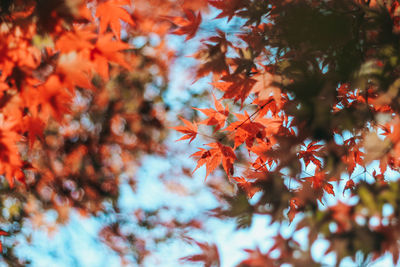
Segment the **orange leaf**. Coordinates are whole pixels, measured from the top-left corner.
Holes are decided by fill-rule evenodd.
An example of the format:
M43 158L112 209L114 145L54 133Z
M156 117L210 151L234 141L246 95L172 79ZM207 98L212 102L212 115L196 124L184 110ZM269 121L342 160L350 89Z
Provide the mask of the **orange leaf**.
M197 165L193 173L200 167L205 164L206 166L206 175L205 180L209 174L215 170L222 162L223 167L228 176L233 175L233 163L236 158L232 148L223 145L218 143L210 143L206 145L212 147L212 149L208 150L202 148L197 152L190 156L193 157L199 158Z
M207 179L208 175L216 169L220 163L222 158L221 153L216 149L212 149L208 150L201 148L199 149L201 150L191 155L191 157L199 157L199 159L196 167L193 172L194 172L199 168L205 164L206 166L206 175L205 180Z
M187 35L186 40L193 38L197 31L200 24L201 24L202 18L201 14L199 12L197 15L191 10L186 9L185 12L187 19L179 17L166 17L169 19L175 24L179 26L179 28L172 32L173 34L180 35Z
M55 75L51 75L46 82L38 88L40 96L39 103L41 106L41 110L40 110L43 121L47 121L51 114L56 120L61 121L64 114L69 113L70 109L70 105L72 102L72 96L70 92L64 88L62 84L59 79L59 77Z
M345 190L350 189L350 190L354 188L355 186L355 184L353 180L351 179L349 179L346 183L345 188L344 186L343 195L345 191Z
M93 41L96 37L96 34L93 32L87 29L83 29L75 26L74 31L70 31L65 33L57 40L56 45L56 49L61 51L63 53L68 53L74 51L79 51L85 49L91 49L94 47L92 43L92 39Z
M185 134L184 136L177 140L175 141L190 139L189 143L193 141L196 138L197 134L197 124L195 123L191 123L191 122L180 117L180 118L186 126L181 126L171 127L171 128L176 130L177 131Z
M124 21L131 25L135 25L133 21L130 14L124 9L120 5L129 5L131 1L125 0L112 0L100 3L99 3L96 11L96 15L100 20L100 34L104 33L109 25L115 36L117 36L120 40L121 27L120 20Z
M222 164L224 169L228 176L232 175L234 170L233 168L233 164L236 159L236 156L232 148L221 144L217 143L222 155Z
M333 190L333 185L329 183L325 183L323 186L324 191L327 192L327 193L332 195L335 196L335 194Z
M296 198L292 198L289 202L289 210L287 214L290 223L291 222L292 222L295 216L298 212L299 200Z
M232 179L236 181L239 187L242 188L249 198L252 198L254 194L261 190L252 182L249 182L242 177L232 177Z
M61 54L57 68L57 73L60 74L60 81L63 83L63 87L67 87L72 93L75 86L79 86L83 88L89 89L93 88L91 81L92 75L92 64L88 61L84 59L80 52L79 54L75 52L71 52L67 54Z
M106 34L99 37L96 43L95 48L88 57L92 59L93 65L98 74L105 79L109 79L109 61L116 63L124 67L130 71L131 67L125 60L123 54L119 51L125 50L131 48L129 44L119 41L113 39L113 34Z
M37 117L25 116L23 120L24 125L24 129L28 134L28 139L29 147L32 148L35 140L37 136L38 137L42 140L43 140L43 132L45 127L45 123L39 118Z
M306 167L308 166L310 162L312 162L319 168L323 167L322 166L322 162L317 158L315 157L318 155L318 151L324 146L322 145L314 145L318 142L314 141L309 143L307 147L305 145L303 142L303 144L304 148L305 146L306 148L306 151L300 151L299 154L299 159L303 159Z
M326 174L323 172L316 172L314 176L303 178L307 181L311 182L312 188L317 191L321 190L321 189L329 194L335 195L334 191L333 190L333 185L327 182L328 181L333 179L334 178L326 179ZM319 199L320 201L322 200L320 199Z
M241 100L243 106L243 101L247 98L250 93L252 88L256 82L257 81L246 76L238 75L230 75L232 76L227 76L223 78L224 82L211 83L213 85L220 90L225 92L223 96L224 99L230 99L232 98L235 102L239 100Z
M196 110L200 111L205 114L208 118L198 123L208 125L214 125L216 126L214 130L214 132L218 131L220 129L225 126L226 120L229 114L229 110L228 107L223 108L222 104L216 99L214 95L213 95L215 107L216 107L216 110L215 110L211 108L207 109L203 109L193 108Z

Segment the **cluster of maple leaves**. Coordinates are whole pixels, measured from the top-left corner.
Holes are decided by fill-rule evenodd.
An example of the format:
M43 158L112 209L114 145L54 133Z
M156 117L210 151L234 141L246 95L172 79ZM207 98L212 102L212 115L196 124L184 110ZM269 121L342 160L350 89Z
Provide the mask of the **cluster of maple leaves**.
M173 127L185 135L179 139L191 142L211 128L212 141L192 155L198 162L195 170L205 165L207 178L221 165L229 180L239 187L239 196L222 196L229 204L226 210L214 210L221 216L239 217L240 224L250 224L253 213L272 215L272 221L292 220L301 214L296 230L307 227L309 231L309 248L320 233L330 241L329 251L337 252L338 262L345 256L354 256L357 251L378 256L388 251L398 260L400 228L397 218L400 213L397 182L388 183L387 173L398 173L400 167L399 46L400 5L398 0L377 1L249 0L170 1L90 0L39 1L16 0L0 2L0 117L0 172L13 187L15 180L33 190L32 195L19 188L19 196L25 203L24 212L39 219L38 199L58 212L60 222L66 220L70 207L78 208L83 213L95 213L104 209L100 201L118 198L119 173L128 172L137 151L163 153L162 134L151 135L163 129L162 108L144 97L147 84L153 82L153 74L167 80L169 63L174 56L163 37L168 33L186 36L186 40L195 39L203 19L202 11L211 6L218 10L217 19L236 20L241 24L236 34L219 30L202 40L202 45L193 55L199 62L195 79L211 76L217 97L213 95L214 108L196 109L206 117L196 123L182 118L184 125ZM288 263L304 266L314 262L310 252L300 249L293 236L286 238L277 233L270 251L248 250L249 257L241 263L248 266L261 266ZM335 187L341 187L360 199L353 205L338 202L322 212L319 208L326 193L337 197ZM207 255L187 257L186 260L203 260L209 265L220 263L216 246L195 242ZM158 44L141 49L133 46L134 36L158 35ZM104 240L123 254L123 249L110 241L112 235L120 235L120 227L113 225L102 230ZM387 217L382 214L383 204L390 204L395 212ZM247 201L257 193L260 197L252 205ZM373 180L368 183L359 178L367 176ZM329 223L335 223L336 229L329 229ZM279 256L273 256L273 251L280 251ZM370 222L378 218L378 226Z
M49 231L57 227L45 220L45 212L51 208L57 212L57 223L64 223L68 220L72 207L84 215L98 214L105 211L105 202L112 203L112 208L116 213L120 182L125 182L135 188L134 174L142 153L166 153L162 142L166 135L164 124L165 103L145 95L149 86L161 95L168 81L168 67L175 54L167 45L163 37L170 32L171 23L178 4L173 1L136 1L124 0L94 1L66 0L60 1L40 0L1 1L0 12L0 120L0 173L7 179L2 185L2 201L11 199L16 211L1 219L2 223L17 226L7 229L13 235L19 232L28 218L34 227L47 226ZM121 236L120 225L115 222L111 227L106 224L100 234L104 242L124 257L126 253L126 246L113 244L112 240ZM17 267L12 247L7 247L3 259ZM185 1L178 6L195 9L206 2ZM146 39L145 44L134 45L137 36ZM7 235L6 231L1 231L0 235ZM128 242L125 236L121 242Z
M129 48L129 44L120 41L120 18L133 25L132 17L120 6L126 4L130 1L112 1L99 3L94 17L85 4L77 2L69 11L72 12L62 17L57 12L63 11L64 6L50 5L49 15L54 20L49 29L41 29L39 23L33 23L38 18L35 13L42 10L32 1L28 4L23 1L16 1L13 5L13 13L5 14L1 26L2 50L1 57L2 129L2 151L1 170L12 187L14 183L14 177L23 183L24 175L21 171L27 163L21 157L17 145L25 136L29 147L33 147L36 137L43 137L43 131L51 116L61 122L64 114L68 113L74 97L76 87L94 90L91 80L96 72L104 79L109 79L109 62L114 62L129 69L128 65L120 52ZM79 25L64 25L69 18L87 22ZM49 35L49 44L44 44L40 34L41 30ZM99 32L90 22L101 16ZM105 32L109 25L114 33ZM39 20L45 20L50 18L39 17ZM69 30L64 29L69 26Z
M76 106L77 91L88 90L98 93L103 97L103 104L108 102L107 92L101 87L93 84L93 79L100 79L106 83L110 78L110 63L118 65L129 70L131 66L122 52L133 46L121 40L121 20L131 26L135 25L131 16L122 6L130 5L130 1L18 1L2 1L0 33L1 43L0 63L1 111L1 149L0 172L7 180L10 187L14 187L14 180L19 181L21 185L16 194L21 202L26 204L25 208L26 216L34 219L39 225L43 223L43 210L38 208L38 198L52 204L58 212L60 222L68 217L68 206L80 206L84 212L87 208L89 212L97 210L101 207L99 191L95 191L95 183L85 182L82 189L79 188L79 179L70 179L79 175L82 164L86 165L85 175L89 177L94 175L94 171L85 160L93 151L87 148L94 144L70 146L65 155L61 153L72 136L79 136L80 127L71 130L72 114L83 113L87 107L84 102ZM100 192L110 192L115 195L115 181L108 179L109 185ZM51 129L59 133L59 125L63 125L64 129L59 136L50 134ZM28 189L34 190L35 194L25 194ZM107 154L105 145L102 149L103 154ZM15 215L21 220L24 215ZM59 164L60 160L64 161L64 166ZM89 199L88 203L84 203L84 199Z
M398 183L388 184L387 175L399 172L399 70L398 58L399 44L399 1L250 1L228 1L210 0L209 4L221 12L215 17L228 19L238 18L242 23L237 34L217 30L211 37L202 40L203 45L194 56L199 62L196 79L212 74L212 84L220 98L213 96L215 108L197 109L207 117L194 123L182 118L184 125L174 128L185 135L179 139L192 141L202 136L210 136L203 124L211 127L214 140L191 156L198 160L196 170L205 164L207 177L221 165L229 180L250 198L259 191L259 199L245 212L269 214L273 221L282 221L284 212L291 223L298 213L302 214L297 230L308 226L311 245L320 233L331 242L326 254L335 251L338 265L345 256L355 257L357 251L367 254L374 253L374 259L388 251L392 254L394 263L398 260L399 248L395 241L400 236L390 237L386 234L400 227L395 218L398 214L398 206L395 202ZM245 266L270 266L286 263L302 266L314 262L311 256L300 249L292 237L284 238L278 235L273 248L266 253L249 249L250 257L241 263ZM318 209L326 193L337 197L335 191L340 187L361 199L356 206L339 202L323 213ZM202 16L187 11L187 18L174 33L193 38ZM393 205L395 212L388 218L381 214L384 202ZM325 227L332 222L338 227L328 232ZM379 220L379 226L369 225L371 218ZM273 250L281 251L279 257L271 256ZM295 250L300 251L301 257L292 256ZM360 178L373 178L368 183ZM369 242L360 241L366 235ZM371 204L377 198L378 206ZM381 195L384 191L391 197ZM360 217L368 223L360 222Z

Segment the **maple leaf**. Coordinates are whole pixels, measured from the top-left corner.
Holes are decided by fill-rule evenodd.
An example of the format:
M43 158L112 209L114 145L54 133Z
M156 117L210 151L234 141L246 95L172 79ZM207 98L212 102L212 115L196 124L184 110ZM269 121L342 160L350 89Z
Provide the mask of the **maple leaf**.
M0 116L0 124L1 128L0 135L0 173L5 176L11 188L14 186L14 177L16 176L20 177L21 168L23 165L17 145L17 143L21 140L21 136L15 131L15 127L18 121L11 118L5 118L4 116Z
M233 168L233 164L236 159L236 156L232 148L228 146L223 145L219 143L217 143L218 147L221 152L222 156L222 164L224 169L228 176L234 175L233 174L234 170Z
M333 195L334 197L335 195L335 194L333 190L333 185L329 183L325 183L323 186L323 190L329 194Z
M349 174L351 174L353 173L356 166L358 164L362 166L363 164L363 160L362 155L363 157L364 153L358 150L353 150L348 153L348 155L343 155L342 159L347 165L347 169Z
M227 75L229 72L229 68L226 61L226 53L229 46L232 46L231 42L228 41L224 32L217 29L218 36L213 36L207 39L204 47L192 56L201 61L201 63L197 70L197 78L200 78L210 73L217 74Z
M117 40L113 40L113 34L105 34L101 36L100 35L95 45L94 49L90 51L86 57L89 61L90 59L97 73L102 77L107 80L109 77L109 61L116 63L124 67L130 71L131 67L125 60L123 55L121 51L132 47L128 44Z
M72 31L69 31L62 34L60 38L56 42L56 46L55 44L56 49L63 53L68 53L74 51L78 51L86 49L94 49L93 41L97 36L92 30L87 28L83 28L75 26Z
M259 110L258 113L259 116L262 117L266 115L269 111L273 114L277 114L281 109L278 105L278 104L273 97L269 97L268 99L264 100L260 100L260 98L257 98L251 103L257 105Z
M263 254L258 247L254 250L250 249L244 249L245 252L249 254L246 259L241 262L239 266L264 267L267 266L275 266L276 264L276 260L270 257L269 253Z
M314 176L302 178L305 180L311 182L311 184L312 188L318 192L320 190L322 190L334 196L335 196L335 194L333 190L333 185L327 182L330 180L334 180L332 179L334 178L326 179L326 173L321 171L317 171ZM319 200L322 204L321 197L322 199L322 195L319 196Z
M245 114L236 113L235 115L238 119L238 121L232 123L227 127L223 130L225 131L234 133L234 141L235 143L234 148L238 147L245 142L248 149L252 148L256 139L260 139L261 144L265 138L269 138L278 132L282 121L276 118L264 118L258 117L252 121L250 116L245 110ZM271 140L267 141L270 142Z
M96 12L96 16L100 18L100 34L104 33L109 25L115 36L117 36L120 40L121 28L120 20L124 21L131 25L134 25L134 21L133 21L131 16L126 10L121 7L123 5L130 5L130 0L108 0L110 1L103 2L98 4Z
M128 69L130 69L130 65L125 61L123 55L120 51L125 50L132 48L130 44L116 40L113 40L113 36L110 34L106 34L104 35L99 37L96 43L96 48L100 51L102 55L108 59L110 61L117 63L122 66Z
M322 162L317 158L315 157L319 155L318 153L323 146L324 145L315 145L319 142L315 141L313 141L308 144L308 146L304 146L306 145L303 142L302 146L306 147L306 151L300 151L299 154L299 159L303 159L306 167L308 166L310 162L313 162L320 170L322 166Z
M248 148L251 152L255 153L258 157L252 164L253 167L257 169L260 168L261 170L265 168L267 166L271 167L274 161L274 159L269 157L267 152L271 149L273 144L268 140L265 142L259 142L259 140L258 139L258 144L254 145L250 148Z
M243 101L247 98L251 91L253 86L257 81L244 75L232 75L223 77L223 82L216 82L211 84L216 87L216 88L224 92L223 99L234 99L235 102L241 100L243 106Z
M191 157L199 158L197 165L193 172L194 172L199 168L205 164L206 166L206 175L205 180L209 174L213 172L222 162L224 169L228 176L232 175L233 171L233 163L236 158L235 154L232 148L223 145L218 143L210 143L206 145L213 148L208 150L199 147L200 151L199 151L191 155Z
M200 124L211 125L215 125L214 132L218 131L220 129L225 126L226 121L229 114L229 109L227 105L224 110L222 104L218 101L214 95L213 94L214 104L217 110L211 109L213 108L208 109L204 109L194 108L196 110L200 111L206 115L208 116L208 118L198 123Z
M34 142L37 136L38 137L42 140L43 140L43 132L45 127L45 123L39 118L37 117L25 116L23 120L24 125L23 130L28 133L28 138L29 146L32 150Z
M262 138L265 137L265 131L264 133L265 126L259 123L256 123L249 120L244 120L240 121L237 121L233 123L232 123L226 128L224 130L229 132L233 132L234 134L234 148L238 147L245 142L247 147L251 149L253 146L257 135ZM237 116L242 114L236 114Z
M383 174L376 174L378 173L374 170L372 174L372 175L378 183L380 185L386 185L387 183L384 178L385 178Z
M279 233L273 237L274 241L274 245L268 250L268 254L275 250L279 250L280 254L279 258L281 259L285 259L292 258L293 251L294 251L293 247L298 247L301 245L291 237L287 238L284 237ZM291 243L291 246L287 245Z
M232 75L243 74L244 74L250 77L251 76L255 73L257 73L257 67L254 62L254 60L252 57L251 50L237 49L241 57L229 58L229 61L230 65L234 70L232 74Z
M83 88L89 89L93 88L91 81L92 75L92 65L89 61L85 60L82 54L74 52L71 52L67 54L63 54L60 56L56 71L59 75L60 80L62 84L66 87L73 93L75 86L79 86Z
M348 153L342 157L343 162L347 164L347 169L349 174L352 174L357 164L361 166L363 166L364 162L363 158L364 154L363 152L359 150L359 146L356 141L357 141L357 137L352 137L350 138L345 140L344 143L346 148L348 149Z
M197 124L195 123L191 123L190 121L183 119L185 118L180 117L180 118L185 125L186 126L179 126L171 127L172 129L176 129L175 130L185 134L185 135L180 138L181 139L175 140L177 141L189 139L189 143L193 141L196 137L198 132L197 131Z
M289 211L287 213L288 218L290 223L291 223L298 212L299 203L299 199L297 198L292 198L289 202Z
M350 179L346 182L343 192L344 195L345 190L350 189L350 190L354 189L355 185L354 181L351 179Z
M330 207L329 206L329 210L333 219L338 225L338 230L336 230L340 233L341 232L347 231L351 229L351 220L354 219L352 213L353 207L344 203L340 201L335 205Z
M197 254L184 257L180 258L181 261L200 262L204 263L204 266L208 267L215 266L220 266L220 258L217 246L214 244L210 244L203 242L194 241L198 247L202 250L202 253Z
M67 90L63 88L62 84L57 75L51 75L46 82L38 88L38 93L41 97L37 100L38 102L38 109L40 107L40 113L44 121L48 122L47 121L51 115L57 120L61 122L63 115L70 112L70 105L72 102L72 97L71 93Z
M186 40L185 38L186 41L194 37L198 29L200 24L201 24L202 18L201 14L199 13L196 15L192 10L186 9L184 11L186 15L187 19L180 17L165 17L167 18L179 27L171 33L173 34L180 35L187 35Z
M249 198L252 198L256 192L260 191L260 188L256 186L254 182L250 182L245 179L246 178L240 177L232 177L232 179L236 181L239 187L246 193Z
M397 119L393 120L392 125L383 128L384 132L384 135L388 138L395 144L399 142L400 140L400 120L399 118L395 118Z
M246 6L247 3L248 5L248 0L209 0L209 4L213 6L218 9L222 10L221 13L215 18L219 18L228 17L228 21L230 21L237 11L241 9Z

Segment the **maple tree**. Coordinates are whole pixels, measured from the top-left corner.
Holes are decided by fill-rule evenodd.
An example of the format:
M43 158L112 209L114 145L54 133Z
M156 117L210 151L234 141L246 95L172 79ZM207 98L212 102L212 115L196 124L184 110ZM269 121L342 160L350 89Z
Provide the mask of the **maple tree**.
M0 6L0 147L1 200L4 217L0 222L12 225L0 231L1 236L19 234L27 219L35 226L55 227L47 224L44 215L47 210L57 211L57 224L66 223L73 209L85 216L104 214L118 214L119 185L123 182L135 187L134 173L141 155L149 153L165 155L168 149L163 143L169 127L183 134L180 139L195 145L198 139L212 139L191 155L198 162L195 171L204 165L207 182L223 172L229 181L238 187L234 196L214 183L216 197L224 204L212 210L209 215L219 218L236 218L239 227L250 227L255 214L270 216L272 225L290 223L297 230L289 236L277 232L270 250L246 249L248 256L239 266L272 266L287 263L294 266L317 265L310 248L322 237L330 243L325 253L335 252L337 266L346 256L369 255L376 259L388 251L396 264L399 253L399 228L398 173L400 165L399 102L399 65L400 3L396 0L207 0L188 1L72 0L6 0ZM166 42L169 34L183 36L186 42L196 42L201 38L201 45L192 55L198 63L193 80L209 77L213 92L210 107L193 109L201 119L194 121L181 117L182 125L165 127L167 107L161 98L167 87L170 66L176 55ZM149 253L134 234L126 235L122 229L127 222L117 220L103 227L99 234L103 241L123 258L130 253L139 264ZM150 228L163 223L169 236L180 229L200 228L198 220L184 222L174 219L164 223L158 214L138 209L135 214L138 224ZM183 261L202 262L207 266L222 264L216 245L189 239L203 252L185 257ZM222 24L234 21L233 30L219 29L204 31L203 26L209 6L217 12L216 18ZM17 259L10 245L4 248L3 260L14 266L26 264ZM299 242L294 234L302 229L308 229L308 242ZM140 244L130 252L130 243Z
M199 61L194 80L209 76L211 80L215 108L195 109L207 117L193 122L182 119L185 125L174 128L183 135L180 140L214 139L191 156L197 159L197 169L204 165L207 179L221 166L228 180L239 188L236 197L220 192L227 205L214 211L216 217L236 217L240 227L250 227L254 214L264 214L271 217L271 224L291 222L295 230L293 234L284 237L278 232L270 250L264 251L248 249L249 257L241 262L240 266L279 266L285 263L295 266L319 265L311 254L311 247L321 237L329 242L329 248L323 253L335 252L337 266L349 255L354 261L359 253L376 259L389 251L396 265L399 254L399 204L398 197L400 157L399 118L399 70L400 2L396 0L315 1L311 0L264 1L250 0L238 1L208 0L209 5L216 9L216 18L224 23L235 20L236 26L233 31L216 30L205 34L199 28L199 21L203 16L187 11L187 19L175 20L178 27L173 33L186 36L186 39L196 38L195 31L202 33L202 44L193 57ZM308 244L299 244L294 235L303 228L308 230ZM186 260L203 261L208 267L214 262L203 254Z
M73 210L84 216L116 215L120 212L118 201L121 183L128 184L135 192L136 182L135 173L140 163L141 156L150 153L162 156L166 154L166 148L163 143L168 129L165 125L165 117L168 107L161 96L167 90L169 67L175 56L174 50L169 47L165 38L174 22L174 16L184 14L184 10L195 9L205 4L184 2L178 4L172 1L88 0L67 0L53 1L10 0L0 2L0 114L1 131L0 174L4 177L0 184L2 218L0 235L21 236L29 240L31 235L23 233L23 227L44 228L51 232L59 225L67 223ZM126 221L117 220L105 223L98 237L122 258L122 263L128 263L127 256L139 263L149 253L144 245L145 239L122 233L121 229ZM174 227L191 227L193 223L174 220L163 222L156 211L139 210L135 214L141 228L148 229L160 225L171 232ZM28 262L17 257L11 242L2 247L2 260L12 266L25 266ZM48 210L56 211L56 221L46 221L46 214Z

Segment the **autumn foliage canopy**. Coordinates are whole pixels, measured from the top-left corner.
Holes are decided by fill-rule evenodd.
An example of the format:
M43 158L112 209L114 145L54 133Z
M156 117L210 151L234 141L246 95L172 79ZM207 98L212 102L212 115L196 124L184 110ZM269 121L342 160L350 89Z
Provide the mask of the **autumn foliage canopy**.
M14 1L1 1L0 10L0 125L0 172L4 177L1 182L2 224L7 226L7 232L1 230L0 235L15 235L20 233L25 224L50 230L68 221L72 208L84 216L106 214L104 202L111 204L107 209L117 212L118 187L123 181L134 189L136 181L133 177L141 154L147 153L164 154L164 149L161 144L165 137L164 114L166 107L157 96L165 90L167 79L167 67L174 53L165 44L164 37L169 31L170 22L159 18L166 15L149 10L150 3L143 1L133 7L130 0L92 1L41 1L20 0ZM100 238L120 255L125 256L126 247L115 245L115 238L128 243L129 237L120 233L119 227L115 221L100 231ZM3 252L3 260L12 266L25 266L26 262L16 259L12 246L8 246ZM46 222L46 210L56 210L56 222ZM158 7L166 12L174 8L172 4L161 1ZM145 252L130 250L138 262ZM134 38L144 38L145 42L139 46L133 46ZM158 40L150 44L149 37L152 32ZM150 87L153 95L145 97Z
M0 169L4 177L0 190L4 199L13 198L18 211L1 220L18 224L11 232L19 232L26 218L39 225L43 224L42 212L53 208L58 214L57 223L65 223L72 208L85 216L106 212L103 203L108 200L114 213L118 211L117 200L122 179L135 188L134 173L141 155L149 153L166 155L165 137L171 127L182 134L179 140L201 145L191 157L197 161L194 171L204 166L206 181L222 175L237 188L235 195L216 190L215 194L224 204L208 213L217 218L235 218L239 227L250 227L254 214L269 216L272 224L291 223L295 230L293 235L283 237L278 231L269 250L247 249L248 256L239 266L279 266L285 263L295 266L319 265L311 254L311 246L321 237L330 243L325 253L335 252L338 266L346 256L371 255L374 260L389 251L396 264L400 253L400 185L398 181L400 166L400 3L396 0L326 0L199 0L195 1L129 0L7 0L0 4ZM191 56L197 63L191 82L209 79L210 100L203 106L184 111L190 117L180 117L182 124L173 126L165 121L169 109L162 97L167 88L170 66L177 56L167 44L169 35L182 36L182 42L200 42ZM123 257L129 249L115 243L116 238L126 243L138 241L121 233L118 222L101 230L102 240ZM183 261L202 262L207 266L220 265L217 246L194 241L203 250L201 254L184 257ZM294 234L302 229L307 229L307 242L300 244ZM202 26L210 16L223 27L209 29ZM10 247L3 257L15 266L14 256ZM139 263L147 252L137 249L133 258ZM174 221L169 228L183 226ZM184 227L197 227L192 221Z
M308 230L307 245L300 244L294 235L282 237L279 232L270 251L248 250L249 256L240 266L279 266L284 263L300 266L313 266L317 264L311 255L311 247L318 238L325 238L330 244L325 253L335 252L337 265L347 256L368 255L375 259L387 252L392 255L394 264L398 262L400 230L398 217L400 211L399 202L400 132L399 99L400 5L399 1L309 1L305 0L273 1L226 1L210 0L208 4L216 9L216 19L235 20L239 25L233 32L218 30L202 41L202 46L194 56L199 62L196 79L212 74L211 86L215 95L213 107L197 110L201 119L191 122L182 119L184 126L175 127L191 142L197 138L211 141L192 155L197 161L197 167L206 166L206 179L221 165L228 180L238 186L238 194L244 193L248 199L257 196L252 202L242 198L241 211L236 214L238 202L229 202L228 210L218 210L219 214L237 217L240 226L250 226L254 214L269 214L273 223L295 222L295 233L303 228ZM193 21L174 32L191 38L200 16L188 16ZM389 207L390 212L382 212Z

